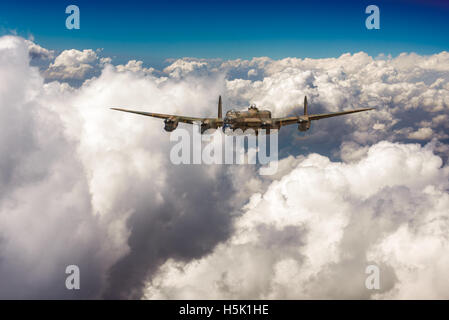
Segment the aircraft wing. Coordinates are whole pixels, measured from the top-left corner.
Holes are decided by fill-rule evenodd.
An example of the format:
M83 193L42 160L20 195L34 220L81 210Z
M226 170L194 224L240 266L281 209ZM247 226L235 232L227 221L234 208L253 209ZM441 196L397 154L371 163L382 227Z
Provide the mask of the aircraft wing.
M373 108L364 108L362 109L358 109L345 111L333 113L321 114L312 115L308 115L308 118L311 120L317 120L325 118L333 117L343 115L360 112L371 110L375 109Z
M124 109L120 108L110 108L113 110L121 111L147 116L163 119L167 119L170 118L175 119L179 122L187 123L192 124L195 122L202 122L206 120L215 120L215 118L204 118L190 117L174 115L166 114L154 113Z
M315 120L324 119L322 118L327 118L344 115L354 113L366 111L375 109L373 108L365 108L361 109L358 109L339 112L333 113L320 114L299 116L294 116L279 118L273 118L272 121L277 124L279 124L282 126L293 124L295 124L302 121Z
M274 124L278 124L281 126L289 125L298 123L298 122L301 117L302 116L290 116L292 117L275 118L271 119Z

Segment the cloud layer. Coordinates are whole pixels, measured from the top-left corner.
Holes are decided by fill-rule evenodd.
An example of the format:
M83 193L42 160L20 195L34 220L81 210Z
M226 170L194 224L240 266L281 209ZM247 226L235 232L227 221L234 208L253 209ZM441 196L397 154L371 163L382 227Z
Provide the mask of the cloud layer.
M397 57L370 57L362 52L329 59L261 59L224 61L189 58L174 60L161 72L134 59L123 65L115 65L98 50L66 50L58 54L19 37L1 37L0 42L0 227L0 283L0 298L224 298L384 298L427 297L448 298L449 290L442 271L448 268L447 248L448 170L445 165L448 154L449 53L445 52L430 56L404 54ZM273 176L260 176L256 166L176 166L169 163L170 141L160 121L111 111L107 107L120 106L157 112L203 116L215 116L217 96L223 95L225 108L242 108L254 102L280 116L301 113L303 96L308 95L312 113L363 107L377 107L372 112L314 123L306 136L299 134L294 126L281 130L279 171ZM381 267L381 291L366 291L364 269L369 262ZM65 266L76 263L81 269L81 291L65 290Z
M243 215L236 220L232 238L217 247L213 254L185 265L170 259L147 286L146 297L152 299L193 299L206 296L212 299L311 299L410 298L447 298L449 282L446 276L449 249L447 209L449 205L449 167L442 167L442 159L434 155L432 143L422 148L418 145L381 142L371 147L363 158L351 164L335 162L317 154L284 159L294 169L270 184L265 192L252 195ZM372 291L365 287L366 267L372 264L379 266L381 271L381 289Z

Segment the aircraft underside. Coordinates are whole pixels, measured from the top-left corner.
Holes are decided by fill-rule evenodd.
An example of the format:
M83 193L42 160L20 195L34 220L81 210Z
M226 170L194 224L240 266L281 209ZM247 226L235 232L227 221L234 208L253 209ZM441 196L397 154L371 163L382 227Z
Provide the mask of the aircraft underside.
M227 124L225 123L222 128L223 132L235 132L233 131L249 132L249 133L253 132L258 135L259 131L263 131L267 134L271 134L271 130L276 130L281 129L279 125L270 124L266 124L262 125L259 123L255 123L247 124L249 123L241 124L237 123L233 124Z

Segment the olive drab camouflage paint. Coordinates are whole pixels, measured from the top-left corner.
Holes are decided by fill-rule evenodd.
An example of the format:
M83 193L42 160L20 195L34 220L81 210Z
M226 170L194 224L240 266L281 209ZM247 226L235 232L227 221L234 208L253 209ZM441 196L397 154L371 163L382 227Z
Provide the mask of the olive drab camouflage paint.
M304 115L276 118L272 118L270 110L259 110L255 105L251 105L246 111L232 110L227 111L225 117L222 119L222 99L219 95L218 106L218 111L217 118L204 118L192 117L164 114L136 111L119 108L111 108L111 109L120 111L133 113L152 117L164 119L164 129L169 132L174 131L177 127L179 122L191 124L197 122L201 124L200 128L201 134L210 129L216 129L222 126L223 132L227 133L227 129L233 131L239 129L243 132L248 129L253 129L257 136L259 128L266 130L266 134L270 134L270 129L278 129L287 125L298 124L298 131L306 131L310 129L312 121L359 112L371 110L375 108L364 108L333 113L317 114L309 114L308 111L307 97L304 98Z

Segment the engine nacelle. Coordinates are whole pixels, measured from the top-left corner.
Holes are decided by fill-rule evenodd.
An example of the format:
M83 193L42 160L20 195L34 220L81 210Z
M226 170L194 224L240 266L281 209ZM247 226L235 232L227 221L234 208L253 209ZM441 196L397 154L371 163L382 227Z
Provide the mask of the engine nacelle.
M177 120L173 118L168 118L164 120L165 126L164 125L164 130L168 132L171 132L177 128L178 124L178 120Z
M201 123L201 127L200 129L202 134L209 129L217 129L219 124L214 121L208 120L206 120Z
M311 125L311 121L301 121L299 122L298 123L298 130L303 132L309 130Z
M200 130L201 134L202 134L209 129L211 129L211 124L209 123L202 123L201 126Z

